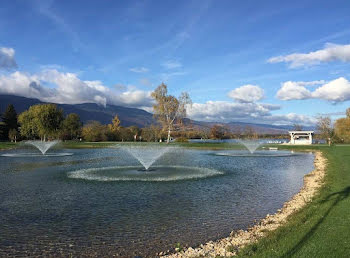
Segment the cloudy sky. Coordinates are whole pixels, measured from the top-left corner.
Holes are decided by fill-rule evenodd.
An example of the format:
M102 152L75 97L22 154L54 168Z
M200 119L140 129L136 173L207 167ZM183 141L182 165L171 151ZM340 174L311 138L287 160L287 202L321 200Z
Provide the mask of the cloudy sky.
M328 114L335 118L343 115L346 108L350 106L350 2L346 0L274 1L188 0L170 1L144 0L131 1L2 0L0 7L0 94L10 94L38 98L44 101L60 103L75 103L94 102L102 105L111 104L135 107L151 110L152 103L150 92L162 82L166 83L171 94L177 96L183 91L187 91L194 102L188 113L192 119L210 121L238 121L277 124L311 124L315 122L315 117L321 114Z

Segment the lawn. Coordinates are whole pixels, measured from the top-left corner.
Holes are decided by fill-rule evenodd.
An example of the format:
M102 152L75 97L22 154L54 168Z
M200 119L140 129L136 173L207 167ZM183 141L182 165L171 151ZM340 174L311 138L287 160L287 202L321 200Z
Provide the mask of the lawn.
M15 148L18 144L19 143L5 142L0 142L0 150L7 149Z
M286 225L270 233L267 237L262 239L257 243L248 246L239 252L239 257L342 257L350 257L350 150L350 146L340 146L331 147L319 146L306 147L300 146L291 148L290 146L280 148L298 150L313 149L322 151L328 160L327 174L325 180L325 184L312 202L297 213L293 214Z

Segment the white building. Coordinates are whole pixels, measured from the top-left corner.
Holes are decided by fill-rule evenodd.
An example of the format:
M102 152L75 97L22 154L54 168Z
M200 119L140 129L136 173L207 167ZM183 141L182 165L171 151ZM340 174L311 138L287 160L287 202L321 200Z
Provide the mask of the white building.
M307 145L312 144L312 138L314 131L289 131L290 136L291 138L289 143L295 145L299 145L297 144L303 145Z

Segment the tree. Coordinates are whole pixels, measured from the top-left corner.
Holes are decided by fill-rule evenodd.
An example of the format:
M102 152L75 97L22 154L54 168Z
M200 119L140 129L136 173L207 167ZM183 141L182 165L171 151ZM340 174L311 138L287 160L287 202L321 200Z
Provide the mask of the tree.
M293 130L296 131L302 131L303 130L303 126L299 124L294 124L293 126Z
M321 138L326 140L329 141L330 141L330 139L333 135L333 131L331 118L328 116L319 116L317 119L317 130L319 133Z
M82 135L84 139L84 140L92 142L105 141L108 139L108 131L109 131L107 126L101 124L100 122L96 121L90 121L83 127L82 131Z
M169 144L171 136L171 132L174 126L174 123L179 122L186 116L186 109L187 105L193 104L189 96L186 92L181 93L180 97L178 99L173 96L168 94L167 86L163 83L157 87L154 92L150 95L155 99L156 103L153 107L155 117L157 118L162 125L164 130L168 131L167 140Z
M342 142L346 142L349 143L350 141L350 117L345 117L347 118L343 118L337 119L334 125L334 130L335 134Z
M19 135L18 131L15 129L13 128L9 130L9 133L8 138L12 141L10 142L15 142L16 144L17 140L17 139Z
M28 110L21 113L19 117L19 121L21 125L21 135L30 138L39 136L45 142L48 137L54 138L58 137L59 131L61 129L63 118L63 110L57 108L56 104L40 104L31 106Z
M23 112L19 115L18 120L21 126L20 129L20 135L28 139L33 139L39 136L38 135L37 125L35 121L33 112L30 112L29 110Z
M210 133L210 137L214 139L221 139L223 138L225 133L224 128L223 126L219 125L215 125L211 128Z
M62 133L63 137L70 139L76 139L81 133L82 125L79 115L78 115L74 113L69 113L71 114L68 114L62 124Z
M161 137L161 129L158 127L154 125L149 126L151 127L142 128L141 134L142 140L149 142L157 142Z
M349 118L350 118L350 108L347 108L346 111L346 117Z
M258 139L258 135L256 131L251 126L247 125L246 127L245 125L244 133L246 138L254 139Z
M120 121L118 115L114 115L116 116L114 117L111 124L108 124L108 127L112 135L112 140L116 140L118 137L118 136L120 129Z
M11 104L9 104L6 109L2 116L2 120L4 124L4 125L2 128L3 133L5 136L7 138L9 134L10 130L14 129L14 130L18 131L18 126L17 113L13 105Z

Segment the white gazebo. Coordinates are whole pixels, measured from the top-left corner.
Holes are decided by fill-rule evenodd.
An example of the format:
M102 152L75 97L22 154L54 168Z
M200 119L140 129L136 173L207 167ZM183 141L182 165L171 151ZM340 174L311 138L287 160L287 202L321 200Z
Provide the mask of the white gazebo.
M295 145L299 145L297 144L303 145L307 145L312 144L312 136L314 132L315 131L289 131L289 132L291 138L289 143Z

